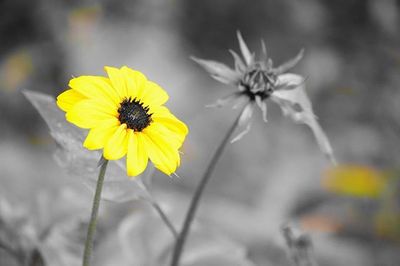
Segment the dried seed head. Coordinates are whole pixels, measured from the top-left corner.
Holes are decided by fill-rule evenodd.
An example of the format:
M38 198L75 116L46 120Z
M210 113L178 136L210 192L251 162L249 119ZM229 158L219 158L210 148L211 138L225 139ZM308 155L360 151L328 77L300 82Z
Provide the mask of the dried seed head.
M277 76L271 72L264 70L257 64L253 69L247 72L242 79L239 84L239 89L252 100L255 100L258 96L263 100L270 97L269 96L273 93L277 78Z

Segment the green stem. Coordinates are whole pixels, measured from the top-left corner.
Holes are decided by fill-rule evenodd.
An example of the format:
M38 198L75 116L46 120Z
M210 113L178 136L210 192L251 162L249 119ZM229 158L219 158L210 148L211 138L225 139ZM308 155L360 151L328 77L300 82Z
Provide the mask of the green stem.
M183 224L182 229L177 239L171 263L171 266L178 266L181 255L183 251L184 245L196 212L199 203L204 190L214 170L217 163L223 152L226 145L229 141L239 122L241 116L244 110L247 105L246 104L232 125L229 129L221 143L218 147L209 164L204 174L197 187L194 195L191 202Z
M104 181L105 174L108 162L108 160L102 159L103 160L98 177L97 186L96 184L96 189L93 202L91 215L90 222L88 226L87 234L84 251L83 261L82 265L84 266L88 266L90 265L91 255L93 247L93 240L96 229L98 212L101 198L101 194Z

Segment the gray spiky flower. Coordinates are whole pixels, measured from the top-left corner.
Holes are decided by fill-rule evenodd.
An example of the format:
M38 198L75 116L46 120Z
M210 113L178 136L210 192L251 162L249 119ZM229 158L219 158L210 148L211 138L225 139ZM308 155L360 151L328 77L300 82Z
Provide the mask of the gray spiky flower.
M313 112L312 105L305 91L305 81L303 77L297 74L290 73L286 73L298 63L302 58L304 53L303 49L293 58L279 66L274 67L272 59L267 56L265 43L261 40L261 45L262 51L260 59L255 59L255 53L251 53L248 47L244 41L239 31L237 34L242 57L231 49L230 52L234 59L234 70L222 63L210 60L206 60L193 57L191 58L207 71L213 78L222 83L235 86L238 90L224 98L220 99L209 107L220 107L244 97L249 100L239 120L239 126L242 130L231 142L237 141L250 131L251 125L251 119L254 107L257 106L261 109L263 116L263 120L267 123L267 100L270 99L281 107L283 114L290 117L297 123L303 123L309 126L313 132L322 152L335 164L336 163L330 143L324 132L318 123L317 118Z

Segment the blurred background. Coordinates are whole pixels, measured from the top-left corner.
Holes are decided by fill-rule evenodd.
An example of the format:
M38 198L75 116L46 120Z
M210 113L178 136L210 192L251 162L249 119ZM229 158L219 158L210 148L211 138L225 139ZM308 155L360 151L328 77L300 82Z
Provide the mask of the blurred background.
M191 55L223 62L232 66L233 61L227 49L239 50L235 31L240 30L252 51L260 52L260 38L266 41L269 55L277 65L295 56L301 48L305 48L305 57L293 71L306 77L307 91L321 125L330 139L339 163L334 169L320 151L310 130L305 125L298 125L283 116L277 105L269 104L269 123L263 123L260 113L256 111L251 132L240 141L228 146L215 172L198 213L199 220L221 231L245 247L249 259L257 265L290 265L280 227L287 223L294 224L311 236L314 245L313 252L319 265L399 265L400 257L400 120L400 0L352 0L324 1L310 0L252 1L170 0L28 1L1 0L0 8L0 199L32 211L32 205L42 193L52 193L65 186L80 189L79 178L72 177L56 164L52 156L57 146L49 134L45 122L20 91L25 89L57 95L66 89L71 77L83 75L104 75L103 66L127 66L144 72L148 78L160 84L171 95L167 106L190 127L190 133L183 148L182 165L178 171L179 178L169 178L157 172L152 183L156 199L167 208L176 210L183 216L195 187L215 149L238 112L228 106L220 109L209 109L204 106L236 89L213 81L206 72L189 59Z

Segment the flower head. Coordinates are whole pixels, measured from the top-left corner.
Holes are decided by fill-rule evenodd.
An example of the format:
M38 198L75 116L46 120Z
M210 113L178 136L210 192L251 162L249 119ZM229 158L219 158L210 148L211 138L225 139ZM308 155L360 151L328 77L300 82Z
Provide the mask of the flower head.
M237 35L242 56L231 50L230 51L234 59L234 70L222 63L210 60L205 60L193 57L191 58L201 66L215 79L225 84L236 86L237 90L226 97L218 100L213 106L219 107L243 97L248 99L249 102L245 108L239 121L239 126L242 127L242 132L231 141L233 142L238 140L250 131L251 118L255 104L262 110L264 122L267 122L267 100L270 99L281 107L284 115L292 118L295 122L307 124L312 130L322 151L335 163L332 149L328 139L319 125L313 112L311 103L305 92L304 78L299 75L286 72L295 66L303 57L304 50L301 50L298 55L280 66L275 67L271 58L267 56L266 46L263 41L261 43L262 51L260 59L256 59L255 54L250 52L239 31Z
M168 175L173 174L180 163L179 150L188 132L187 126L177 118L163 105L168 99L168 94L157 84L149 80L140 72L125 66L119 69L112 67L104 67L109 77L95 76L82 76L72 79L69 83L70 88L57 97L57 104L66 114L66 120L79 127L90 130L83 144L85 148L92 150L103 149L103 157L108 160L118 160L126 155L127 167L127 175L136 176L143 172L148 163L149 158L157 168Z

